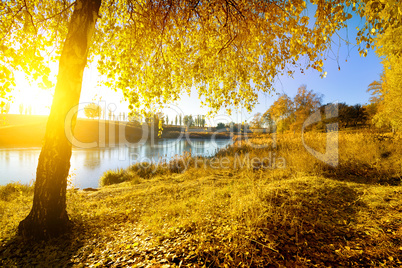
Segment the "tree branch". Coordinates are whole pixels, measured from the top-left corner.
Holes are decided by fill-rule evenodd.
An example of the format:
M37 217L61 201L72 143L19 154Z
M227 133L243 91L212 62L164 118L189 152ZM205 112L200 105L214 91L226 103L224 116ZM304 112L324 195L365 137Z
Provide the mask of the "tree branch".
M33 28L34 26L35 32L35 36L37 33L37 29L34 23L32 14L29 12L28 6L26 2L26 0L24 0L26 10L30 17L30 21L31 21Z
M13 20L10 24L10 25L4 35L1 39L5 38L10 31L14 23L14 19L17 15L24 7L25 6L21 6L21 7L13 16Z
M230 45L234 40L237 36L236 34L233 38L231 37L220 50L219 50L217 54L218 54Z
M60 15L69 9L74 5L76 4L76 1L75 1L61 11L47 18L45 18L39 21L39 23L46 21Z

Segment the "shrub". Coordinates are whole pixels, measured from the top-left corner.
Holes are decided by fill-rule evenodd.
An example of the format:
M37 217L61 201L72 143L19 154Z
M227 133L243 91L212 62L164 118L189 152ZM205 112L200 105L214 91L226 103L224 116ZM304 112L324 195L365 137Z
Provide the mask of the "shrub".
M154 175L155 173L156 168L154 164L152 164L145 162L141 162L143 163L137 163L131 166L130 166L128 170L133 173L134 173L140 177L146 179L152 177L153 173Z
M110 170L105 172L101 178L100 183L101 187L109 185L121 183L125 181L129 181L131 178L130 174L125 170L123 169L119 169L115 170Z
M193 157L192 159L191 153L185 152L181 155L177 155L169 161L161 161L157 163L149 163L147 162L137 163L129 167L128 171L137 175L142 178L147 179L160 175L165 175L175 173L180 173L184 171L188 168L194 166L195 161Z
M19 182L15 182L11 183L8 183L8 184L4 186L0 186L0 200L6 201L10 201L15 195L29 194L33 192L33 187L31 186L26 185L22 184Z

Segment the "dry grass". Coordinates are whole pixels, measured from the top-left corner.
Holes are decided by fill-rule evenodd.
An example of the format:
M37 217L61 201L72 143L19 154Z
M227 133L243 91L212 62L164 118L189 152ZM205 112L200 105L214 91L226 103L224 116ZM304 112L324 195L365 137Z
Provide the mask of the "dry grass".
M71 218L77 224L71 235L52 241L29 244L14 236L17 224L29 210L32 194L28 191L20 192L11 199L1 199L0 213L8 217L1 217L1 226L5 226L1 232L0 265L9 266L39 265L106 266L117 267L131 265L157 267L168 266L215 267L296 267L332 267L336 266L357 267L397 267L402 265L402 205L400 180L401 164L401 139L395 136L339 133L339 166L331 167L310 156L296 136L290 134L278 136L276 148L272 148L272 139L265 135L257 136L240 146L234 146L218 153L217 158L197 159L187 155L175 160L179 166L169 163L153 172L136 167L127 170L133 180L105 187L96 192L69 191L68 207ZM325 138L323 134L309 133L305 137L306 144L324 152ZM274 168L272 157L285 159L285 165ZM227 158L230 164L219 167L215 163ZM270 145L265 148L254 148L257 143Z

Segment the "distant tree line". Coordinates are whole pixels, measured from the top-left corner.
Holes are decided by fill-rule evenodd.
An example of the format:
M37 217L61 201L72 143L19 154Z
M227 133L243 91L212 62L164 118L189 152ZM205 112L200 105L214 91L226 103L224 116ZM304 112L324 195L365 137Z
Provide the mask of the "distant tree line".
M119 121L130 121L135 117L131 117L127 116L125 112L119 112L119 114L115 114L115 113L111 107L108 107L107 112L104 112L102 108L99 105L95 103L88 103L84 108L84 113L87 118L92 119L99 118L99 119L103 117L104 120Z
M27 115L31 115L32 113L32 106L30 105L25 105L22 103L20 103L19 108L19 112L22 116L23 114ZM11 106L10 102L0 101L0 114L7 114L10 112L10 108Z
M162 113L163 112L158 112L156 113L151 113L147 115L144 117L137 113L132 113L131 120L129 121L136 121L140 123L144 121L146 123L150 123L159 124L160 121L163 125L174 125L178 126L197 127L205 127L206 123L206 120L204 115L184 115L180 114L175 116L173 120L169 120L169 116Z
M322 96L312 90L308 90L306 85L300 86L296 95L293 99L285 94L280 95L278 99L270 106L264 114L256 113L250 123L250 128L256 128L267 127L272 132L301 131L303 124L307 119L313 113L319 110L322 118L320 121L307 128L310 129L325 130L327 124L334 123L338 123L338 128L343 129L353 127L374 127L376 115L378 112L379 100L382 98L376 94L371 98L371 103L364 105L359 104L349 105L345 103L329 104L321 104ZM373 91L377 83L369 85L369 91Z

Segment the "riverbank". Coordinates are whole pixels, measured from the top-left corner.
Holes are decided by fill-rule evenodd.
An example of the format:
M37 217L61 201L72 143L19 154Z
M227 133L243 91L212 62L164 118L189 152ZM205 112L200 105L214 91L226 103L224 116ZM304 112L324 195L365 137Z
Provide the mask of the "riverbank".
M230 139L233 137L233 133L227 132L215 132L217 133L211 132L186 132L183 128L183 131L179 131L171 130L170 129L165 127L161 137L163 138L170 139L179 139L177 138L189 139Z
M123 121L114 121L94 119L86 119L78 118L74 133L75 142L73 142L73 146L80 147L108 146L109 144L130 143L138 143L143 137L143 126ZM6 115L1 115L3 123L0 127L0 147L19 147L23 146L34 147L41 147L45 133L47 120L48 116L22 115L8 114ZM151 136L155 139L165 138L170 139L184 138L191 139L227 139L231 138L231 133L227 131L215 131L211 129L210 131L187 131L184 127L176 126L164 126L161 137L158 137L158 128L148 129L145 139L150 140Z
M400 138L389 135L376 135L339 133L339 164L334 168L320 161L308 153L302 143L300 137L292 135L278 135L275 145L269 136L263 135L254 136L247 144L236 144L211 158L197 158L186 155L155 170L152 166L138 165L122 172L128 179L124 182L103 187L95 191L68 190L68 212L75 225L71 234L48 242L24 242L15 235L16 225L28 214L32 198L32 188L15 184L0 188L0 225L0 266L107 266L111 267L134 266L167 267L171 266L194 267L238 267L333 267L337 266L352 267L397 267L402 265L402 235L401 162L402 142ZM305 144L316 150L325 151L326 135L321 133L307 133L304 137Z
M87 147L91 148L99 146L106 146L110 144L116 144L120 142L125 142L136 143L142 138L142 132L141 128L127 122L87 119L78 118L73 136L75 140L71 139L74 147ZM26 115L19 115L10 114L4 115L5 124L0 127L0 147L18 147L22 146L33 147L41 147L45 133L48 116Z

